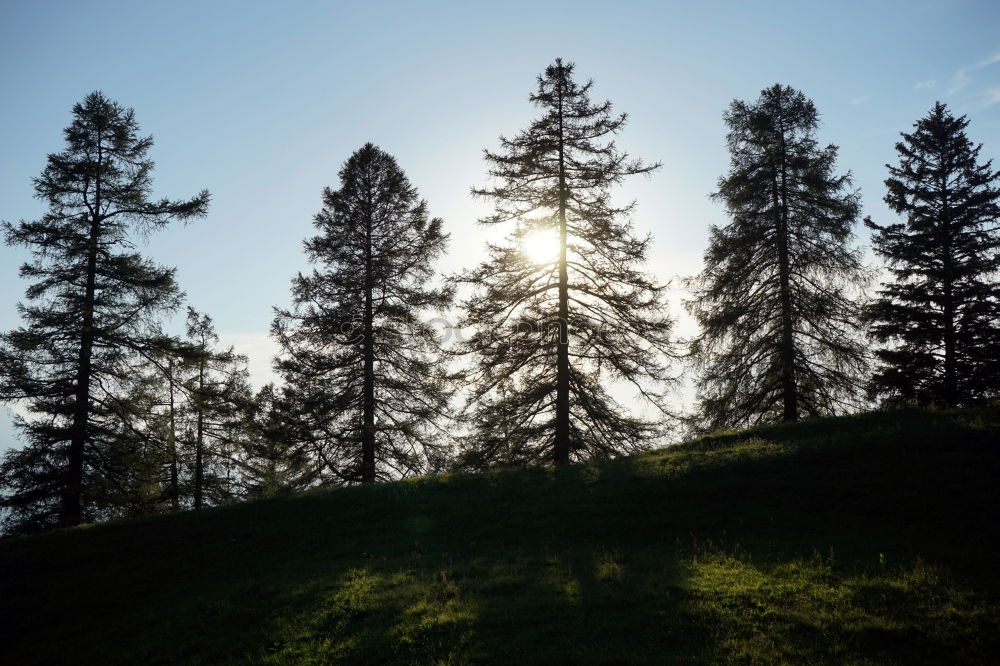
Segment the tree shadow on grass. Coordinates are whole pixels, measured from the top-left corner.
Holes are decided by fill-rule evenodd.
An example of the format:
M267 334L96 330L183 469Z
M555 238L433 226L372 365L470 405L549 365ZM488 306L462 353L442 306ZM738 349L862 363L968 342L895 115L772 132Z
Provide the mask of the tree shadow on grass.
M705 663L976 663L996 648L997 621L987 605L945 573L922 562L852 571L817 553L781 562L717 544L687 544L667 554L616 548L523 551L519 556L431 562L388 562L379 567L351 570L336 579L300 591L303 613L276 623L268 647L251 655L263 663L618 664Z
M546 470L422 481L386 489L403 502L394 524L394 540L368 574L378 576L388 593L375 604L384 614L343 639L350 651L326 655L347 663L965 663L981 661L997 649L996 597L973 594L967 582L947 572L954 565L978 582L996 528L976 506L990 490L984 484L991 473L989 447L974 450L975 471L964 475L938 441L907 440L905 450L870 452L791 447L761 439L732 450L712 449L680 461L657 454L554 472ZM946 507L925 499L920 488L949 484ZM895 485L872 481L891 477L891 470L907 472L906 482ZM279 664L286 655L284 646L268 658ZM461 497L461 507L438 504ZM971 540L963 532L971 527L979 535ZM927 565L920 555L946 565Z
M691 447L561 470L533 470L421 479L376 487L319 492L246 506L55 534L0 544L0 581L0 613L6 625L0 660L9 663L195 664L228 663L902 663L986 662L1000 650L995 564L1000 522L996 518L1000 462L994 428L970 423L957 429L932 413L911 424L905 418L858 417L836 432L823 423L804 423L792 439L780 428L755 434L756 439Z
M375 569L351 570L332 583L322 583L301 592L300 606L307 608L299 616L276 621L272 647L257 653L253 658L264 663L399 663L619 664L701 661L709 635L705 627L684 610L685 588L683 572L664 560L649 570L646 563L639 574L630 573L634 562L620 550L558 551L543 549L536 552L525 551L514 557L480 557L457 562L389 563ZM348 603L344 601L361 588L364 597Z

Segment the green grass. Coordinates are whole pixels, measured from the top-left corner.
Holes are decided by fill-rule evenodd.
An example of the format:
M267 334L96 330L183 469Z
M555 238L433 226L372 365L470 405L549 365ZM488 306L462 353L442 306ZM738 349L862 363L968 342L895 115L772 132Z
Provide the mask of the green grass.
M1000 652L1000 587L996 570L1000 534L1000 407L954 412L903 411L807 422L710 437L666 450L558 471L536 470L425 478L373 487L323 491L227 508L70 530L0 542L0 664L315 664L860 663L991 663Z

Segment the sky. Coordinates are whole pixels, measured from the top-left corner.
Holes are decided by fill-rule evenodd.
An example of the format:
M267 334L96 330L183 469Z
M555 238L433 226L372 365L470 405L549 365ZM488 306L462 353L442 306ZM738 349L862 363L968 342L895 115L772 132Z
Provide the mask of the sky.
M576 63L578 79L594 78L593 96L630 115L618 145L663 167L651 178L636 178L618 191L621 201L636 198L635 227L654 236L648 269L665 282L699 272L709 225L726 223L722 207L707 198L728 165L722 114L733 98L751 101L773 83L792 85L814 101L822 117L819 140L839 146L839 170L852 172L862 193L864 214L883 222L894 218L883 202L886 163L897 162L893 143L939 100L971 120L968 132L987 158L1000 157L1000 1L984 0L705 2L449 2L225 1L117 2L0 0L0 220L39 218L45 203L33 198L31 179L43 170L47 153L59 152L72 105L97 88L134 112L144 133L153 135L154 195L184 199L207 187L213 197L208 217L158 233L141 247L145 255L173 268L191 306L213 317L223 341L249 356L254 383L268 382L274 345L267 337L273 307L289 305L289 279L307 267L302 250L324 186L337 187L337 170L353 151L370 140L394 156L451 235L451 251L439 264L444 274L471 267L482 254L484 234L475 221L489 209L469 196L470 186L486 184L482 149L496 149L498 136L514 134L537 115L527 98L539 73L557 57ZM16 304L25 291L16 268L30 257L26 249L0 246L0 332L19 326ZM8 410L0 405L0 450L17 445ZM680 333L694 332L679 305L684 293L677 287L671 297ZM868 232L858 229L858 245L869 244ZM180 331L181 314L170 325Z

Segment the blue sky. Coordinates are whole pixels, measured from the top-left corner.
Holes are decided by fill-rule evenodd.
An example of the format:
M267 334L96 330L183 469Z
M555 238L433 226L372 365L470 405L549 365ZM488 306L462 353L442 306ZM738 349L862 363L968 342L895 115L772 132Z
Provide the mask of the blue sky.
M939 99L971 119L970 137L985 144L984 156L1000 156L1000 4L992 0L927 0L848 2L429 2L70 2L5 0L0 7L0 147L0 220L35 219L45 209L32 195L30 179L42 170L47 153L59 150L72 105L95 88L133 109L144 132L154 135L155 194L182 198L207 187L214 197L208 217L152 237L143 251L160 262L175 267L190 304L214 317L223 339L250 355L255 381L268 379L270 307L288 304L289 277L306 266L300 249L325 185L336 186L336 171L353 150L370 140L394 155L452 235L452 253L441 263L443 271L458 271L478 258L484 237L474 222L485 208L468 197L469 186L485 182L481 150L526 125L535 113L527 101L536 75L557 56L576 63L579 77L596 79L595 98L609 98L632 118L619 143L634 154L665 165L653 178L635 180L621 194L638 199L636 226L655 235L649 269L665 280L698 272L709 224L725 222L721 209L706 197L728 165L721 114L733 98L755 99L761 89L776 82L793 85L815 101L823 117L820 140L840 145L840 168L853 170L867 213L880 221L891 217L882 199L885 163L895 161L893 142ZM15 268L28 257L22 248L0 247L0 331L18 326L15 304L24 292ZM6 413L0 408L0 450L15 443Z

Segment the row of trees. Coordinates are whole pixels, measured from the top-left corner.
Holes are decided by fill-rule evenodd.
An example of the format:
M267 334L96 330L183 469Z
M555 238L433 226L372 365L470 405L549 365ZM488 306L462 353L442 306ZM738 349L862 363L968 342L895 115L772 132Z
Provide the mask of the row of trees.
M889 271L872 298L865 293L876 277L851 241L861 207L859 191L853 189L850 174L836 173L837 146L820 147L815 136L819 117L814 104L800 92L779 84L763 91L756 104L734 101L725 116L732 164L713 197L725 204L731 222L712 229L703 273L688 282L694 297L686 304L702 329L691 350L700 370L698 426L706 430L831 414L861 408L876 399L960 407L1000 395L1000 195L1000 174L978 159L982 147L973 145L964 132L969 120L952 116L941 102L896 144L900 166L890 166L885 201L904 221L880 226L867 217L864 224L872 230L874 250ZM867 349L874 341L874 369Z
M491 183L472 191L495 205L483 224L510 229L505 241L488 244L485 262L449 280L436 280L435 263L446 250L448 236L391 155L368 143L344 162L338 190L327 189L304 250L313 270L292 278L292 307L276 310L271 332L282 349L274 364L283 384L251 392L244 357L219 346L210 318L189 309L186 337L166 336L158 322L182 304L173 271L156 266L130 249L133 235L206 214L208 192L180 201L151 199L149 139L140 137L132 112L94 92L74 108L65 151L51 156L34 189L50 206L42 220L5 225L7 242L30 247L34 259L20 270L31 283L20 311L25 325L0 337L0 398L25 405L29 414L16 423L27 444L0 464L6 532L19 533L113 516L192 508L322 484L360 483L449 469L480 469L494 465L559 464L643 449L676 419L665 402L675 362L693 358L698 370L698 405L688 424L702 430L841 413L881 399L964 406L1000 393L999 177L965 135L966 122L938 103L897 146L901 165L890 168L886 201L904 220L883 226L866 219L889 272L873 299L865 292L875 278L852 241L862 205L849 175L836 172L837 147L817 143L818 112L802 93L780 84L764 90L754 104L735 100L725 115L732 164L713 197L725 205L730 222L712 229L703 272L690 280L688 308L702 328L697 339L675 341L660 284L643 270L651 238L635 234L629 218L634 203L615 204L610 193L624 178L658 169L619 150L614 141L628 117L590 99L593 82L577 83L571 65L558 60L539 77L531 100L542 113L529 127L485 154ZM467 340L446 350L427 314L452 307L459 298ZM613 397L618 384L634 387L654 416L640 419ZM525 249L547 234L556 250L538 257ZM870 369L869 338L880 343Z

